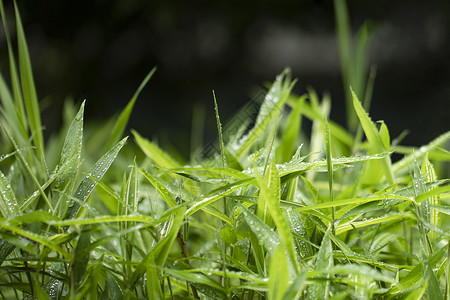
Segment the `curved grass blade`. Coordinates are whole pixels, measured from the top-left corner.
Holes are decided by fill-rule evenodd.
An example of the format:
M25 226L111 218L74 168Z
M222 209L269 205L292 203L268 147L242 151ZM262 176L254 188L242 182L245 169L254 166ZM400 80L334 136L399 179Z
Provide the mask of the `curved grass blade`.
M19 211L18 209L18 205L17 200L10 184L8 180L0 170L0 192L1 190L0 197L0 213L3 218L7 218L8 217L17 215Z
M425 155L428 152L447 142L450 138L450 131L448 131L436 138L428 144L417 149L416 149L410 154L393 164L392 169L394 173L397 173L411 165L414 161L419 159Z
M14 104L12 99L8 101L11 97L6 87L3 83L3 78L2 81L2 87L0 88L2 97L2 102L5 106L7 113L9 124L14 125L14 129L17 129L19 134L15 135L19 140L20 145L24 146L29 137L27 131L28 125L20 86L20 82L17 70L14 54L7 24L6 16L4 10L3 1L0 1L0 9L7 42L8 51L10 67L10 75L12 88L14 99ZM11 120L15 120L17 122L11 122Z
M135 103L139 95L143 89L147 84L156 71L157 67L154 67L146 76L137 89L132 98L129 102L116 121L110 137L106 145L105 150L109 149L120 140L126 127L132 111Z
M352 90L354 108L359 119L370 146L369 150L370 154L374 154L383 153L390 150L386 149L381 137L373 122L365 111L358 99L355 93ZM380 166L388 183L393 185L394 181L394 174L392 169L390 157L386 155L380 162ZM376 172L377 167L373 166L372 168L367 167L366 176L374 176L372 172ZM370 179L370 183L377 183L375 179Z
M166 230L166 234L161 239L149 252L144 258L139 265L132 274L131 278L131 282L136 283L139 277L146 272L161 274L161 270L165 263L184 219L185 207L183 206L179 206L170 210L171 219L170 223L170 227Z
M139 135L136 131L132 130L134 136L138 145L147 157L148 157L153 161L159 166L165 168L176 168L180 166L178 162L168 154L165 152L154 143L146 139Z
M299 270L295 249L294 242L289 226L288 219L284 216L280 206L280 179L279 174L274 162L273 160L267 172L268 185L262 184L260 192L260 196L262 195L267 203L270 213L275 224L281 241L284 246L289 259L289 271L293 272L293 276L297 274Z
M305 101L305 96L301 96L296 102L286 122L286 128L283 133L281 143L277 150L278 156L281 162L285 162L289 161L294 153L297 139L300 134L302 116L301 111L303 108Z
M288 288L290 279L289 272L285 272L288 270L288 262L286 254L285 248L282 244L278 246L271 258L269 273L269 281L268 285L269 287L268 300L280 300L285 299L284 295Z
M120 222L136 222L143 223L156 224L161 222L161 220L156 220L151 217L143 215L128 215L124 216L121 215L117 216L101 216L93 218L65 219L67 220L50 220L47 222L48 224L60 227L65 226L71 226L86 225L107 223Z
M70 254L64 250L55 243L48 239L48 237L42 236L38 234L30 232L21 228L17 226L15 226L4 220L0 220L0 227L8 231L13 232L28 239L38 243L55 251L64 257L64 258L68 259L70 258Z
M72 194L75 183L76 175L79 169L81 162L81 154L83 139L83 126L85 102L84 100L78 112L72 122L68 130L64 144L61 152L59 164L57 166L52 176L58 175L55 180L55 190L64 190L59 197L54 197L58 200L55 201L59 212L58 214L61 218L67 212L68 195ZM62 168L61 172L58 171Z
M189 216L208 205L220 199L249 184L251 179L243 179L245 180L240 180L236 182L231 183L216 189L205 195L193 201L195 202L191 207L186 210L186 216Z
M77 191L74 196L82 202L85 202L95 187L98 181L102 179L104 175L114 161L122 147L123 147L127 139L127 137L123 139L105 154L99 159L88 174L83 180L78 187ZM64 219L73 219L76 215L80 208L80 204L76 202L72 202ZM94 180L91 177L95 178L97 181Z
M270 255L272 255L280 243L280 239L273 229L266 224L259 218L245 207L238 203L237 206L242 212L250 228L255 234L260 243L257 244L262 244L263 246Z
M330 238L331 230L331 226L325 233L318 254L317 252L317 257L314 268L317 272L318 271L328 270L334 266L334 262L332 244ZM319 282L315 284L308 287L308 294L312 295L318 299L328 299L330 291L329 289L330 285L330 281L328 280L325 282ZM331 276L327 276L327 279L330 279Z
M396 222L404 219L413 218L412 216L406 213L393 213L380 217L376 217L361 221L358 221L346 223L338 225L336 229L336 233L337 235L353 229L381 223Z
M244 136L235 144L229 146L235 151L235 155L238 160L242 158L248 151L256 141L261 134L266 131L266 129L269 125L271 120L272 120L281 113L283 105L286 101L296 81L291 82L289 77L290 73L287 69L277 77L271 88L267 94L263 103L261 106L255 125L250 131L249 133Z
M174 207L178 205L176 199L172 193L161 183L159 178L155 177L148 173L144 170L140 168L137 169L144 175L144 176L153 186L158 192L169 207Z
M15 2L16 25L19 59L19 65L22 88L25 105L29 122L29 125L33 139L33 143L37 150L41 162L42 172L46 173L47 171L44 152L44 141L38 101L37 95L34 82L31 63L28 51L28 48L18 8Z

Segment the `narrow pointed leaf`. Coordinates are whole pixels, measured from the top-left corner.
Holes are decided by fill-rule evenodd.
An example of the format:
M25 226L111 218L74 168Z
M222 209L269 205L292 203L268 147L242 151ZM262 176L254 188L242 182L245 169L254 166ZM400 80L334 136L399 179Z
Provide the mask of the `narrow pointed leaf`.
M78 188L74 196L81 201L85 202L95 187L97 183L97 181L101 180L104 175L114 161L119 152L126 142L127 138L124 138L117 144L99 159L88 174L90 176L85 177L78 187ZM65 219L73 219L76 215L80 208L80 204L74 201L67 212ZM95 178L96 180L91 179Z

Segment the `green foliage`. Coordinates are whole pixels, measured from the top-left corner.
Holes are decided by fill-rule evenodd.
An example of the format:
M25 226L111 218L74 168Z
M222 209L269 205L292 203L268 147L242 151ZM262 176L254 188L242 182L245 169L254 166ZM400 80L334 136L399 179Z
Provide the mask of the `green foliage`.
M90 102L83 102L78 109L70 103L66 105L63 130L47 141L43 140L38 103L24 36L16 9L20 73L16 68L12 45L6 29L10 63L11 91L0 75L0 123L2 133L0 167L0 298L12 299L362 299L377 298L440 299L449 297L450 184L445 171L450 159L448 148L449 131L420 148L392 145L387 125L381 122L379 130L353 92L352 109L368 142L361 142L357 132L347 130L328 119L331 99L327 96L322 99L313 91L300 96L291 93L294 82L288 69L279 74L269 89L255 120L248 120L252 127L223 133L217 100L213 95L218 134L217 147L191 162L182 162L153 142L133 131L134 143L122 137L139 93L156 70L150 72L121 114L97 129L85 125L84 112ZM313 123L310 139L302 129L302 121ZM391 162L390 154L397 152L407 155L395 163ZM6 28L5 14L0 0L1 14Z

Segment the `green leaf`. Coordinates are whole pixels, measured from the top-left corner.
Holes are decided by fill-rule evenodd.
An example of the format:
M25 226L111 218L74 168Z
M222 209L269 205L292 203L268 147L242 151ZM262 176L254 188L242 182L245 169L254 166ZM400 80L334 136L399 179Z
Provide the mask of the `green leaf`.
M427 288L427 294L429 298L434 300L435 299L437 300L444 299L441 291L438 279L437 279L432 267L428 261L424 263L424 268L425 268L424 272L424 276L426 279L428 283Z
M293 275L297 274L299 269L295 249L294 242L289 225L288 220L283 213L280 207L280 179L279 174L274 162L273 160L267 171L266 179L261 187L260 194L265 198L265 202L267 202L270 213L275 224L281 241L284 246L289 258L289 271Z
M278 235L273 231L273 229L266 224L259 218L242 205L238 204L237 206L242 212L247 223L252 231L256 236L259 242L258 244L263 245L264 249L271 255L272 255L280 243L280 239Z
M174 207L178 205L175 197L169 189L163 184L161 179L157 177L155 177L148 173L144 170L140 168L137 169L144 175L144 176L153 186L158 192L169 207Z
M414 163L414 161L419 159L423 157L426 153L434 149L448 141L450 138L450 131L448 131L436 138L428 144L414 150L412 153L393 164L392 169L394 173L398 173L403 170L409 171L408 166Z
M146 156L150 158L153 161L159 166L170 169L171 168L175 168L179 167L179 163L173 158L165 152L154 143L149 141L141 136L134 130L132 132L135 138L137 143Z
M17 5L15 4L16 25L17 33L17 38L19 58L19 63L20 73L23 95L31 132L33 139L33 143L37 150L41 163L41 172L46 172L44 149L44 140L37 95L34 82L30 58L28 52L28 48Z
M325 127L325 140L326 154L327 166L328 180L329 188L330 202L334 202L333 194L334 196L333 187L333 164L331 148L331 139L329 126L327 120L324 121ZM334 231L335 212L335 208L333 206L331 214L333 230Z
M57 244L50 240L46 237L26 230L22 229L19 227L11 224L7 221L3 220L0 220L0 228L2 228L8 231L13 232L30 240L38 243L51 249L55 251L61 255L65 258L69 258L70 257L69 253L58 246Z
M54 197L58 200L55 201L59 211L58 215L62 217L67 212L67 204L69 201L68 196L72 194L75 185L76 175L79 169L81 162L81 153L83 141L83 123L85 102L83 102L78 112L72 122L67 133L65 141L62 148L59 164L57 165L55 170L50 177L56 176L54 190L65 191L58 197Z
M285 271L288 270L288 263L285 249L281 243L274 252L271 258L269 273L269 287L268 300L280 300L285 299L284 296L289 286L290 277L288 272Z
M85 202L91 193L94 189L98 181L102 179L104 175L114 161L122 147L123 147L127 139L127 137L123 139L105 154L97 161L91 170L88 174L79 185L74 197L81 201L81 202ZM73 219L77 214L80 208L80 204L73 201L70 205L67 213L65 219Z
M226 244L230 244L232 245L236 243L237 242L237 238L236 233L233 227L229 225L225 225L224 227L220 228L219 233L221 240Z
M383 153L389 150L385 148L385 146L380 135L374 124L361 105L355 93L352 90L354 108L363 128L365 134L369 143L369 154L376 154ZM391 159L387 156L381 160L379 164L376 163L372 164L372 166L368 167L365 172L366 183L378 183L379 179L376 174L377 168L381 168L385 177L389 184L393 184L394 180L393 171L391 165ZM375 166L379 165L379 167Z
M145 272L161 274L162 269L168 257L170 251L177 236L184 219L185 207L183 206L178 206L170 211L171 216L171 220L168 224L168 228L166 229L166 233L152 249L147 254L133 273L131 277L131 282L136 283L137 279Z
M251 179L246 179L244 180L240 180L226 185L218 188L205 195L194 200L194 204L186 210L186 216L189 216L193 214L197 211L214 202L224 197L249 184Z
M301 111L305 102L305 96L301 96L295 103L295 105L290 113L285 126L286 129L283 133L280 146L277 148L278 156L281 162L286 162L290 160L295 150L297 138L300 136L301 120Z
M315 271L321 271L328 270L333 267L334 263L333 252L332 246L330 238L331 230L331 226L326 232L321 244L314 267ZM316 297L322 299L327 299L329 296L329 289L330 281L328 280L324 282L319 282L313 285L309 286L308 291L308 295L312 297ZM326 279L330 279L329 275Z
M261 135L265 132L269 125L271 120L272 120L282 112L283 106L287 99L289 94L295 83L295 81L291 83L290 78L290 71L286 69L279 75L277 77L271 88L267 94L262 105L254 126L249 133L243 136L237 143L235 142L227 148L235 150L235 155L238 160L242 158L250 149Z
M11 185L8 180L2 172L0 171L0 212L2 217L5 218L17 215L19 211L18 209L18 205L17 200L13 191Z
M0 10L6 37L8 50L10 69L10 75L13 94L13 100L1 76L0 84L1 82L0 90L1 100L5 107L5 116L12 128L17 131L15 135L18 140L18 142L21 147L25 146L29 137L28 132L28 123L23 102L22 94L20 86L20 82L10 36L2 0L0 3Z
M143 89L147 84L156 71L157 67L154 67L146 76L139 86L131 99L116 121L110 137L104 149L109 149L120 140L127 125L132 111L136 101L139 95Z
M74 256L72 262L71 278L72 288L74 292L81 284L85 276L87 266L88 266L90 255L90 253L83 251L83 249L89 247L90 243L91 235L91 228L84 228L81 233L79 239L78 237L77 245L75 249Z

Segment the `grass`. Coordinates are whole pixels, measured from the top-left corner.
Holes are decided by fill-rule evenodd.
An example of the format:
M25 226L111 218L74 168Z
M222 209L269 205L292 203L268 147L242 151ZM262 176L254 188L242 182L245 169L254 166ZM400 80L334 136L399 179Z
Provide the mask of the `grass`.
M328 118L330 99L326 95L321 101L314 91L298 96L291 92L294 83L289 70L282 71L271 85L254 119L244 110L247 119L232 126L221 126L220 106L213 95L219 139L189 161L180 161L134 130L133 139L122 136L139 93L156 71L151 71L121 114L99 127L85 126L83 118L86 102L77 107L68 102L64 110L64 123L60 133L45 141L26 42L19 15L16 8L18 69L2 5L0 1L10 58L10 88L0 76L1 117L0 202L0 297L7 299L328 299L441 299L450 297L450 221L450 189L448 171L450 131L445 133L420 148L394 145L391 141L387 125L382 122L374 123L359 100L360 90L350 91L352 107L357 123L347 130ZM310 139L302 129L303 120L313 123ZM396 152L405 156L393 163L390 156Z

